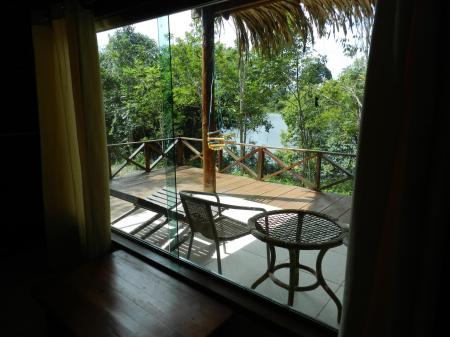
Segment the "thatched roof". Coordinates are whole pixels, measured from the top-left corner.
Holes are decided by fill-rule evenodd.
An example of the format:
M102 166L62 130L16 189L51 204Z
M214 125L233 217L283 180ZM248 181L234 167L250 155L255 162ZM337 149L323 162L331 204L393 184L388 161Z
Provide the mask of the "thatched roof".
M255 4L217 13L228 19L231 16L235 26L239 48L242 56L252 46L264 54L270 55L293 43L295 37L299 37L305 44L309 39L314 42L314 32L316 31L319 37L342 30L345 34L364 22L364 20L374 15L375 0L259 0Z

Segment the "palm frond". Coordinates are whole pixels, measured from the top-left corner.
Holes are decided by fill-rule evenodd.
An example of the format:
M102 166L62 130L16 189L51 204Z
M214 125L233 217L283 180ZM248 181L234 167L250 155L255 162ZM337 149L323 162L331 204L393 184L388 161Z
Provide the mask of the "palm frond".
M345 35L355 27L363 23L363 20L374 15L375 0L274 0L265 2L261 6L247 8L224 14L225 17L231 16L235 26L238 45L241 56L247 53L251 45L262 54L272 55L293 43L297 36L304 44L310 39L314 43L314 30L320 38L329 33L335 34L342 29Z

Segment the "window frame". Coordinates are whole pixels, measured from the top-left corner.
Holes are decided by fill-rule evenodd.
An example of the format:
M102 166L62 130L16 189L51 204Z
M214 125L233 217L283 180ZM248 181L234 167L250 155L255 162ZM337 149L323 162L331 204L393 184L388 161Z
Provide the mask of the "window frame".
M122 249L163 271L210 295L223 301L229 305L235 310L267 323L275 328L284 336L325 337L338 337L338 330L302 313L270 299L219 275L214 274L191 262L172 255L169 253L138 238L111 227L111 233L112 249ZM161 7L159 1L145 3L145 1L136 0L126 5L111 4L107 2L99 1L94 4L93 11L96 18L96 27L97 33L122 26L134 24L142 21L154 19L160 16L173 14L181 11L209 6L224 1L218 0L207 1L203 0L176 1L167 3ZM252 0L230 0L229 4L241 5L245 2L256 2Z

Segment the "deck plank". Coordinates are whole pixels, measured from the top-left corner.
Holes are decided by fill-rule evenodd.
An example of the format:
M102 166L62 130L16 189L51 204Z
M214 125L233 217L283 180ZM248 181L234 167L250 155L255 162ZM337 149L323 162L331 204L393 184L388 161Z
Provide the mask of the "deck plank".
M260 181L251 178L221 173L216 173L217 193L223 193L242 198L283 208L306 209L321 212L349 223L351 211L351 197L331 193L319 192L296 186ZM112 188L137 196L145 198L166 185L166 173L162 170L149 173L139 173L114 179L111 183ZM177 169L176 176L178 190L192 190L203 191L203 186L202 168L184 166ZM117 217L128 209L130 205L118 199L111 198L111 218Z

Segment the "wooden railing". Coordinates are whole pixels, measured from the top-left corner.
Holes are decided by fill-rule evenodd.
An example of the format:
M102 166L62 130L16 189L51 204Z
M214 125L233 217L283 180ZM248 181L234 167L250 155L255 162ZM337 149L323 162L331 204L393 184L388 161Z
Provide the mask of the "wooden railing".
M300 183L306 187L317 191L324 190L345 182L353 180L354 176L353 171L356 155L345 153L294 148L287 148L238 143L225 145L224 149L216 152L216 168L218 172L226 173L239 171L255 179L263 181L274 180L289 176L295 183ZM112 179L130 163L147 172L153 171L164 158L170 158L177 166L188 165L196 160L202 160L201 139L184 137L170 138L108 145L111 163L112 155L125 159L124 163L113 173L110 164L110 178ZM132 153L128 156L114 150L125 147ZM139 154L143 155L143 164L135 160ZM292 160L288 163L283 155L288 153ZM245 149L243 156L237 154L240 148Z
M168 157L171 150L176 146L179 141L178 138L167 138L163 139L159 139L136 142L132 142L113 144L107 144L109 160L110 179L112 179L128 165L131 164L147 172L151 172L163 159ZM125 163L122 164L113 172L112 168L113 162L119 158L124 159ZM127 148L132 150L131 154L126 157L123 153L123 148ZM135 159L142 153L144 160L144 165ZM151 160L155 152L158 156L155 160ZM165 146L164 144L169 144Z

